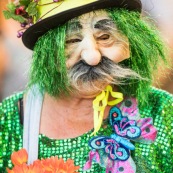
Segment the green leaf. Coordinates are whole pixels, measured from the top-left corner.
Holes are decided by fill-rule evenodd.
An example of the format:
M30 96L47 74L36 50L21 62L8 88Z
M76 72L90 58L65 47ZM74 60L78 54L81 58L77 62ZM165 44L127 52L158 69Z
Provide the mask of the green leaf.
M25 22L27 20L25 18L19 15L15 15L15 14L9 11L3 11L4 16L6 19L10 19L11 18L21 23Z
M3 12L5 19L9 19L12 18L12 13L9 11L3 11Z
M21 23L23 23L27 20L25 18L19 15L13 15L12 18L17 21Z
M13 3L9 3L8 5L7 3L7 8L8 8L10 12L14 13L16 8L15 4Z
M19 1L20 5L22 5L26 7L30 4L30 0L21 0Z
M38 15L37 4L36 2L31 2L26 10L28 12L29 16L34 16Z

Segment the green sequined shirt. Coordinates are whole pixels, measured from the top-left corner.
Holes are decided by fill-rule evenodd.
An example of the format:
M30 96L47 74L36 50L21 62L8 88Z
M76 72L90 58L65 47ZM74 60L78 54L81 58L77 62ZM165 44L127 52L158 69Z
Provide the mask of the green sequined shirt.
M141 118L148 117L153 117L154 126L157 128L158 132L156 141L150 145L148 144L134 143L135 147L135 150L131 152L131 155L136 164L137 169L137 173L171 173L173 168L172 163L173 165L172 142L171 144L173 120L172 122L173 112L173 96L166 92L158 89L152 88L150 92L150 96L148 102L148 106L140 110ZM12 164L10 160L10 156L12 152L16 151L22 148L22 144L23 128L22 124L20 123L18 103L21 98L23 97L23 93L18 93L4 100L0 106L0 173L6 172L6 167L12 168ZM57 156L66 160L69 158L74 159L76 165L80 165L80 172L84 172L82 169L84 165L87 160L90 149L88 146L88 142L91 137L92 130L76 138L60 140L51 139L43 135L39 135L39 159L48 157L53 156ZM109 135L112 133L112 129L106 119L102 127L99 131L100 135ZM105 169L100 167L98 164L93 164L92 169L85 172L89 173L105 173Z

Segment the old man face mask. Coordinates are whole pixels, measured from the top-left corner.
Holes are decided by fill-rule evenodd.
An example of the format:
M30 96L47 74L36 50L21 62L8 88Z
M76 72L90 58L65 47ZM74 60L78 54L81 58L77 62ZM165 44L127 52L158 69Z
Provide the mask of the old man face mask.
M130 57L128 39L124 36L118 32L114 22L112 20L108 15L106 11L97 11L95 12L91 12L83 15L70 21L67 28L66 47L66 63L68 71L68 74L71 86L79 92L83 94L83 92L90 94L97 94L104 89L107 85L112 84L117 85L123 82L124 79L131 77L140 77L137 74L129 69L125 69L116 64Z

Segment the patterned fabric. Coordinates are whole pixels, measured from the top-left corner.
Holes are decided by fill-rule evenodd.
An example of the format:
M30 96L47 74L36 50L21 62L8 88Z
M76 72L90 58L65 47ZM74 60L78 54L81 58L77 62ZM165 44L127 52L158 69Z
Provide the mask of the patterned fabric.
M122 171L130 173L136 173L136 166L133 160L130 155L131 155L130 150L135 150L135 146L132 143L132 141L150 144L155 141L157 134L157 129L153 125L152 118L140 118L139 110L137 106L137 101L133 98L126 98L125 100L129 102L126 106L123 102L118 105L111 108L109 112L109 122L113 129L114 133L109 136L96 136L92 137L89 143L90 148L92 149L89 154L89 159L84 166L84 170L90 170L92 163L97 163L102 167L106 168L106 173L121 173Z
M135 150L131 151L131 155L136 165L137 173L168 173L172 172L173 154L171 154L172 150L171 136L171 132L172 128L171 125L173 114L173 96L164 91L152 88L150 94L150 98L146 107L140 110L140 114L141 118L153 117L153 125L157 128L158 132L156 140L153 144L149 144L133 143L135 146ZM6 172L6 167L11 167L12 165L10 160L10 156L13 151L16 151L22 148L22 141L23 127L20 123L18 103L19 99L23 98L23 93L18 93L4 100L0 106L0 173ZM75 164L81 166L80 172L84 172L82 169L84 165L88 159L88 154L90 149L87 142L91 139L90 134L94 131L92 130L87 133L75 138L70 139L60 140L51 139L43 135L39 135L39 159L57 155L59 158L62 157L66 160L66 159L70 158L75 160ZM103 124L98 135L109 136L113 133L112 128L109 124L108 119L103 122ZM105 168L101 168L98 164L93 164L92 167L87 173L105 173ZM121 105L126 105L125 111L126 111L128 115L128 107L132 106L132 99L125 99ZM119 171L123 173L123 169Z

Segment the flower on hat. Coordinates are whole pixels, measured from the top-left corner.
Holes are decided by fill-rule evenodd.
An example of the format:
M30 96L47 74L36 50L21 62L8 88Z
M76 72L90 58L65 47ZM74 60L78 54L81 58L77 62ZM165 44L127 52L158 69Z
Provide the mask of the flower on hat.
M11 160L14 165L14 166L11 171L8 167L6 172L11 173L77 173L79 172L75 172L79 169L79 166L75 166L74 163L75 162L71 159L69 159L65 162L62 158L54 157L34 161L33 164L29 165L26 164L26 163L28 159L28 155L25 149L22 149L16 152L13 152L11 156Z
M39 6L39 1L41 0L19 0L15 1L13 0L13 1L7 4L7 9L3 11L4 17L7 19L12 19L21 23L21 25L22 29L19 30L17 36L19 39L23 34L23 30L25 31L27 29L31 26L33 25L33 21L38 21L38 23L41 19L38 11L37 6ZM52 0L52 3L56 3L62 0ZM51 3L46 3L47 4L42 4L42 6L45 5L49 4ZM51 12L52 9L51 8L49 12ZM46 14L48 13L47 11Z
M37 7L36 9L37 3L37 1L26 0L22 0L21 2L21 0L17 2L15 1L11 2L8 4L7 5L7 10L4 10L3 12L6 19L10 19L11 18L21 23L27 23L27 24L31 23L31 20L28 19L30 19L34 16L37 16L38 14Z
M11 18L16 21L20 22L21 24L22 29L19 30L17 36L17 37L21 37L23 33L23 30L25 30L30 26L33 24L33 20L34 16L36 19L38 18L37 1L27 0L21 0L19 1L14 1L7 4L7 10L4 10L3 13L5 18L7 19L11 19Z

